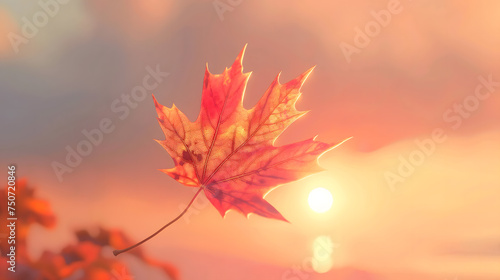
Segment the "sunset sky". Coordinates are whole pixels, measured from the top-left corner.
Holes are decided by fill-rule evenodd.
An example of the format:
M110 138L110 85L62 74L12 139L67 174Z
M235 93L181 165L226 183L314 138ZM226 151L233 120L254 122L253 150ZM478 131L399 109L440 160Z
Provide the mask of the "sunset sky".
M275 143L279 146L319 135L316 140L334 143L350 137L354 138L322 156L318 163L327 170L280 187L265 197L291 224L254 215L249 218L232 211L224 218L205 200L199 199L185 217L143 246L147 253L178 268L182 279L200 279L353 280L491 280L500 279L500 101L500 1L361 0L335 1L123 0L120 5L108 0L64 1L0 1L0 164L16 164L19 174L37 188L38 195L51 203L59 223L53 230L34 226L30 234L30 253L37 257L46 249L57 251L73 241L72 231L79 228L120 228L139 241L178 215L195 193L158 170L174 167L171 158L153 139L163 139L151 95L166 107L174 104L194 122L199 112L205 65L216 75L231 65L246 43L243 72L252 72L245 94L244 107L252 108L279 72L281 84L316 66L302 88L296 108L311 111L289 127ZM316 214L307 204L310 191L319 187L329 190L334 200L330 210ZM86 140L86 134L97 129L104 131L102 141L92 145L88 154L68 164L68 154ZM332 247L324 273L313 272L308 266L318 243ZM134 279L166 279L163 275L137 264L125 254L117 257L132 262ZM156 85L139 99L127 99L149 74ZM35 16L46 12L40 3L53 3L46 23Z

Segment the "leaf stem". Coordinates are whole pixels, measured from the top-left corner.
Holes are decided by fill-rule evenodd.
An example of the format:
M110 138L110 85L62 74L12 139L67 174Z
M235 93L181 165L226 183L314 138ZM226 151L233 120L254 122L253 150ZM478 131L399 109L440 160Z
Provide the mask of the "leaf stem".
M113 255L117 256L122 253L126 252L139 246L154 237L166 228L175 222L179 219L185 214L199 194L204 188L205 187L201 186L187 206L177 217L165 225L157 231L145 239L134 245L124 249L119 250L115 250L113 251Z

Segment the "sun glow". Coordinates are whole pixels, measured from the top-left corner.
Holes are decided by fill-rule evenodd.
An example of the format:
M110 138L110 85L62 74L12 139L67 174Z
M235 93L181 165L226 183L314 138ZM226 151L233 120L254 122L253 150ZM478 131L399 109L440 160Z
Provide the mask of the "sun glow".
M312 190L309 194L308 201L310 208L314 211L318 213L322 213L327 211L331 208L333 201L332 195L331 195L330 191L324 188L317 188Z
M313 251L312 268L318 273L325 273L329 271L333 266L333 259L332 257L333 251L336 246L332 240L329 236L319 236L314 240L313 247Z

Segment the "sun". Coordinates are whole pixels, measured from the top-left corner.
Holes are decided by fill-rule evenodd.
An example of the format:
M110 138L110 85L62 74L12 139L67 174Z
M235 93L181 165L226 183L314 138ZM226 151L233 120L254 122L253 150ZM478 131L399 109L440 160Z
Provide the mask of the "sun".
M314 211L318 213L322 213L327 211L331 208L333 201L332 195L331 195L330 191L324 188L314 188L309 194L308 201L310 208Z

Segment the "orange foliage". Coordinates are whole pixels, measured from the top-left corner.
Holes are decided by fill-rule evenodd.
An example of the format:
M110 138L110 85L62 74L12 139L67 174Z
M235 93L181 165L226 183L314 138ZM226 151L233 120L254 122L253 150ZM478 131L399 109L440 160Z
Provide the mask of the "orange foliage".
M0 257L1 279L26 280L59 280L71 277L78 277L73 279L112 280L120 280L133 279L127 265L111 255L109 250L105 251L106 247L116 248L130 244L129 238L120 230L108 230L101 228L96 236L85 230L80 230L75 233L78 241L76 244L67 245L58 253L44 251L39 259L34 260L29 256L27 248L27 235L31 224L39 224L46 228L55 227L56 218L48 202L35 197L35 189L27 185L25 180L18 180L15 191L17 216L16 227L16 273L7 271L7 259L4 252L8 252L10 245L2 240L0 247L2 253ZM149 258L137 248L133 254L143 262L162 269L169 279L178 279L178 272L172 265ZM1 205L7 205L7 187L0 194ZM5 222L8 214L3 208L0 214L0 219Z

